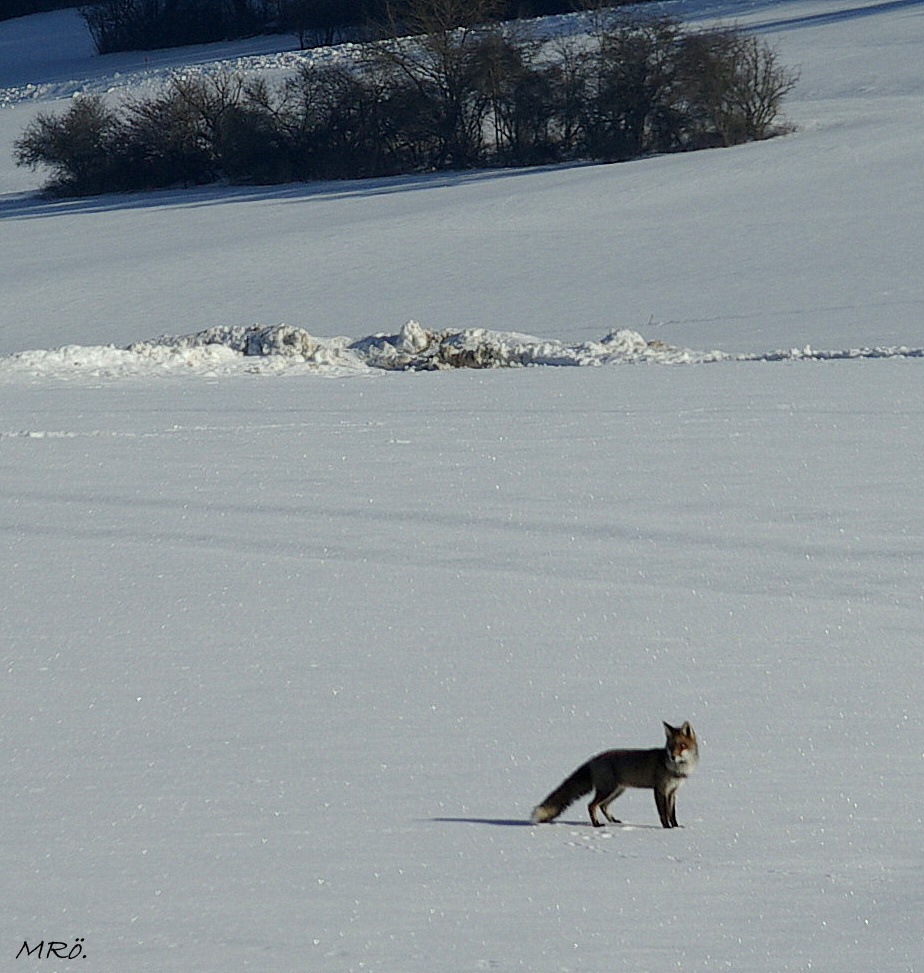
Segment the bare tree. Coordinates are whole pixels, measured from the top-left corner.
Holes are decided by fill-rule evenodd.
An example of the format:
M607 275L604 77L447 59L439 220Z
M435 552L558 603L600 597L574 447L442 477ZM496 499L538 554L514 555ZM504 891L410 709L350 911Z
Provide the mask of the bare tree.
M502 17L504 9L503 0L390 0L386 4L386 23L392 34L423 35L444 34L460 28L482 27L495 23Z
M491 24L495 22L499 5L493 0L404 0L389 7L388 36L371 47L370 56L377 69L390 77L393 89L403 92L405 103L415 103L414 110L428 121L429 135L436 140L432 164L437 169L449 166L467 167L477 164L482 156L482 134L486 103L474 80L473 61Z
M713 127L725 145L766 138L775 133L783 101L798 83L798 71L782 66L775 50L755 36L735 29L725 29L687 35L684 39L678 59L686 93L693 110Z
M678 98L675 51L681 32L680 21L670 16L646 16L598 11L593 35L594 46L583 64L585 84L582 108L587 149L593 157L616 160L634 158L650 152L668 151L676 147L678 116Z

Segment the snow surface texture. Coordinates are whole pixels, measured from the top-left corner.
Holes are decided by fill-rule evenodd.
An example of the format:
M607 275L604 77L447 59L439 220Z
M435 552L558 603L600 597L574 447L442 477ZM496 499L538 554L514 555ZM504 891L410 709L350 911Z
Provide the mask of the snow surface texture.
M34 177L0 160L0 570L4 700L0 713L0 967L98 973L539 971L916 973L921 970L924 566L921 195L924 4L903 2L690 2L669 9L757 26L804 78L790 109L798 133L759 145L616 166L250 190L217 189L52 203L33 198ZM100 90L162 68L274 55L244 45L93 59L69 12L0 23L0 87L36 86L36 97L0 110L0 149L69 78L96 79ZM662 721L691 720L701 740L701 766L678 795L679 830L661 830L650 794L630 791L612 808L627 824L592 830L581 802L552 825L529 826L530 809L584 759L603 747L657 745ZM80 944L74 961L16 958L23 942ZM641 367L431 368L435 365L621 364Z

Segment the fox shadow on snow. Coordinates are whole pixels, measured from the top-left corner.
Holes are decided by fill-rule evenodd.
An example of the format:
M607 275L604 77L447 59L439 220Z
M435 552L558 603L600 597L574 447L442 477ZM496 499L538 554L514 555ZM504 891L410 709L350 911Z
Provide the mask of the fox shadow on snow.
M463 817L435 817L427 820L438 823L457 823L480 824L503 827L543 827L547 825L535 825L528 819L507 819ZM627 822L620 822L619 824L609 823L605 826L605 830L630 830L649 829L662 830L661 825L645 824L635 824ZM556 825L564 825L570 827L579 827L594 828L588 821L566 820L560 819L547 824Z

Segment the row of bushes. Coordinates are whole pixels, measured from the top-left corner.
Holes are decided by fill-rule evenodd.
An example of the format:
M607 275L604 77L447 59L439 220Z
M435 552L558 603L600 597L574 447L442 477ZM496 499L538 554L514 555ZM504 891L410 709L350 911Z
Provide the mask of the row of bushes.
M280 23L284 29L298 34L302 47L333 44L338 41L421 32L415 28L415 20L436 19L445 27L456 27L494 21L506 21L573 12L594 4L615 6L645 0L278 0Z
M76 6L75 0L0 0L0 21L47 11Z
M156 96L111 107L100 97L80 97L62 116L39 115L14 146L17 164L51 170L47 192L69 195L199 184L222 180L240 184L365 177L452 168L537 165L572 160L621 161L649 154L733 144L774 134L782 99L795 83L795 74L779 65L774 51L754 36L734 29L687 33L670 17L641 18L609 14L598 18L592 33L579 39L544 43L500 27L462 27L364 45L362 57L348 66L319 66L310 62L278 88L233 74L177 76Z
M380 32L384 26L397 27L403 19L403 3L392 0L97 0L82 7L81 11L99 54L125 50L143 50L208 42L268 32L289 32L297 34L303 47L357 38L361 33ZM491 0L491 19L508 19L569 12L584 0ZM470 23L484 12L485 0L450 0L447 4Z
M204 43L253 35L263 32L277 20L277 0L102 0L82 7L80 11L92 36L97 52L103 54L127 50L143 50Z

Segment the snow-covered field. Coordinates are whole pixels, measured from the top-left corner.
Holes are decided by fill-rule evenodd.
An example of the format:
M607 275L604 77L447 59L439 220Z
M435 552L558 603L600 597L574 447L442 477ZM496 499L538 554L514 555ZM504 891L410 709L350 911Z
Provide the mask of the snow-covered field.
M171 67L233 61L253 70L283 71L293 56L256 44L97 58L71 13L0 22L0 629L5 684L0 719L0 968L113 973L368 971L375 973L690 971L913 973L924 968L924 750L919 729L924 682L924 273L923 2L681 0L669 10L757 27L803 75L787 111L798 132L763 144L629 164L256 189L218 189L49 203L32 195L39 177L13 167L8 149L35 111L61 108L73 91L150 86ZM589 754L609 746L657 746L662 722L691 720L701 739L701 766L678 796L679 830L661 830L650 793L629 792L613 808L627 824L592 830L580 803L553 825L528 826L530 808ZM433 334L451 351L546 367L393 372L432 364ZM16 955L55 940L74 960Z

